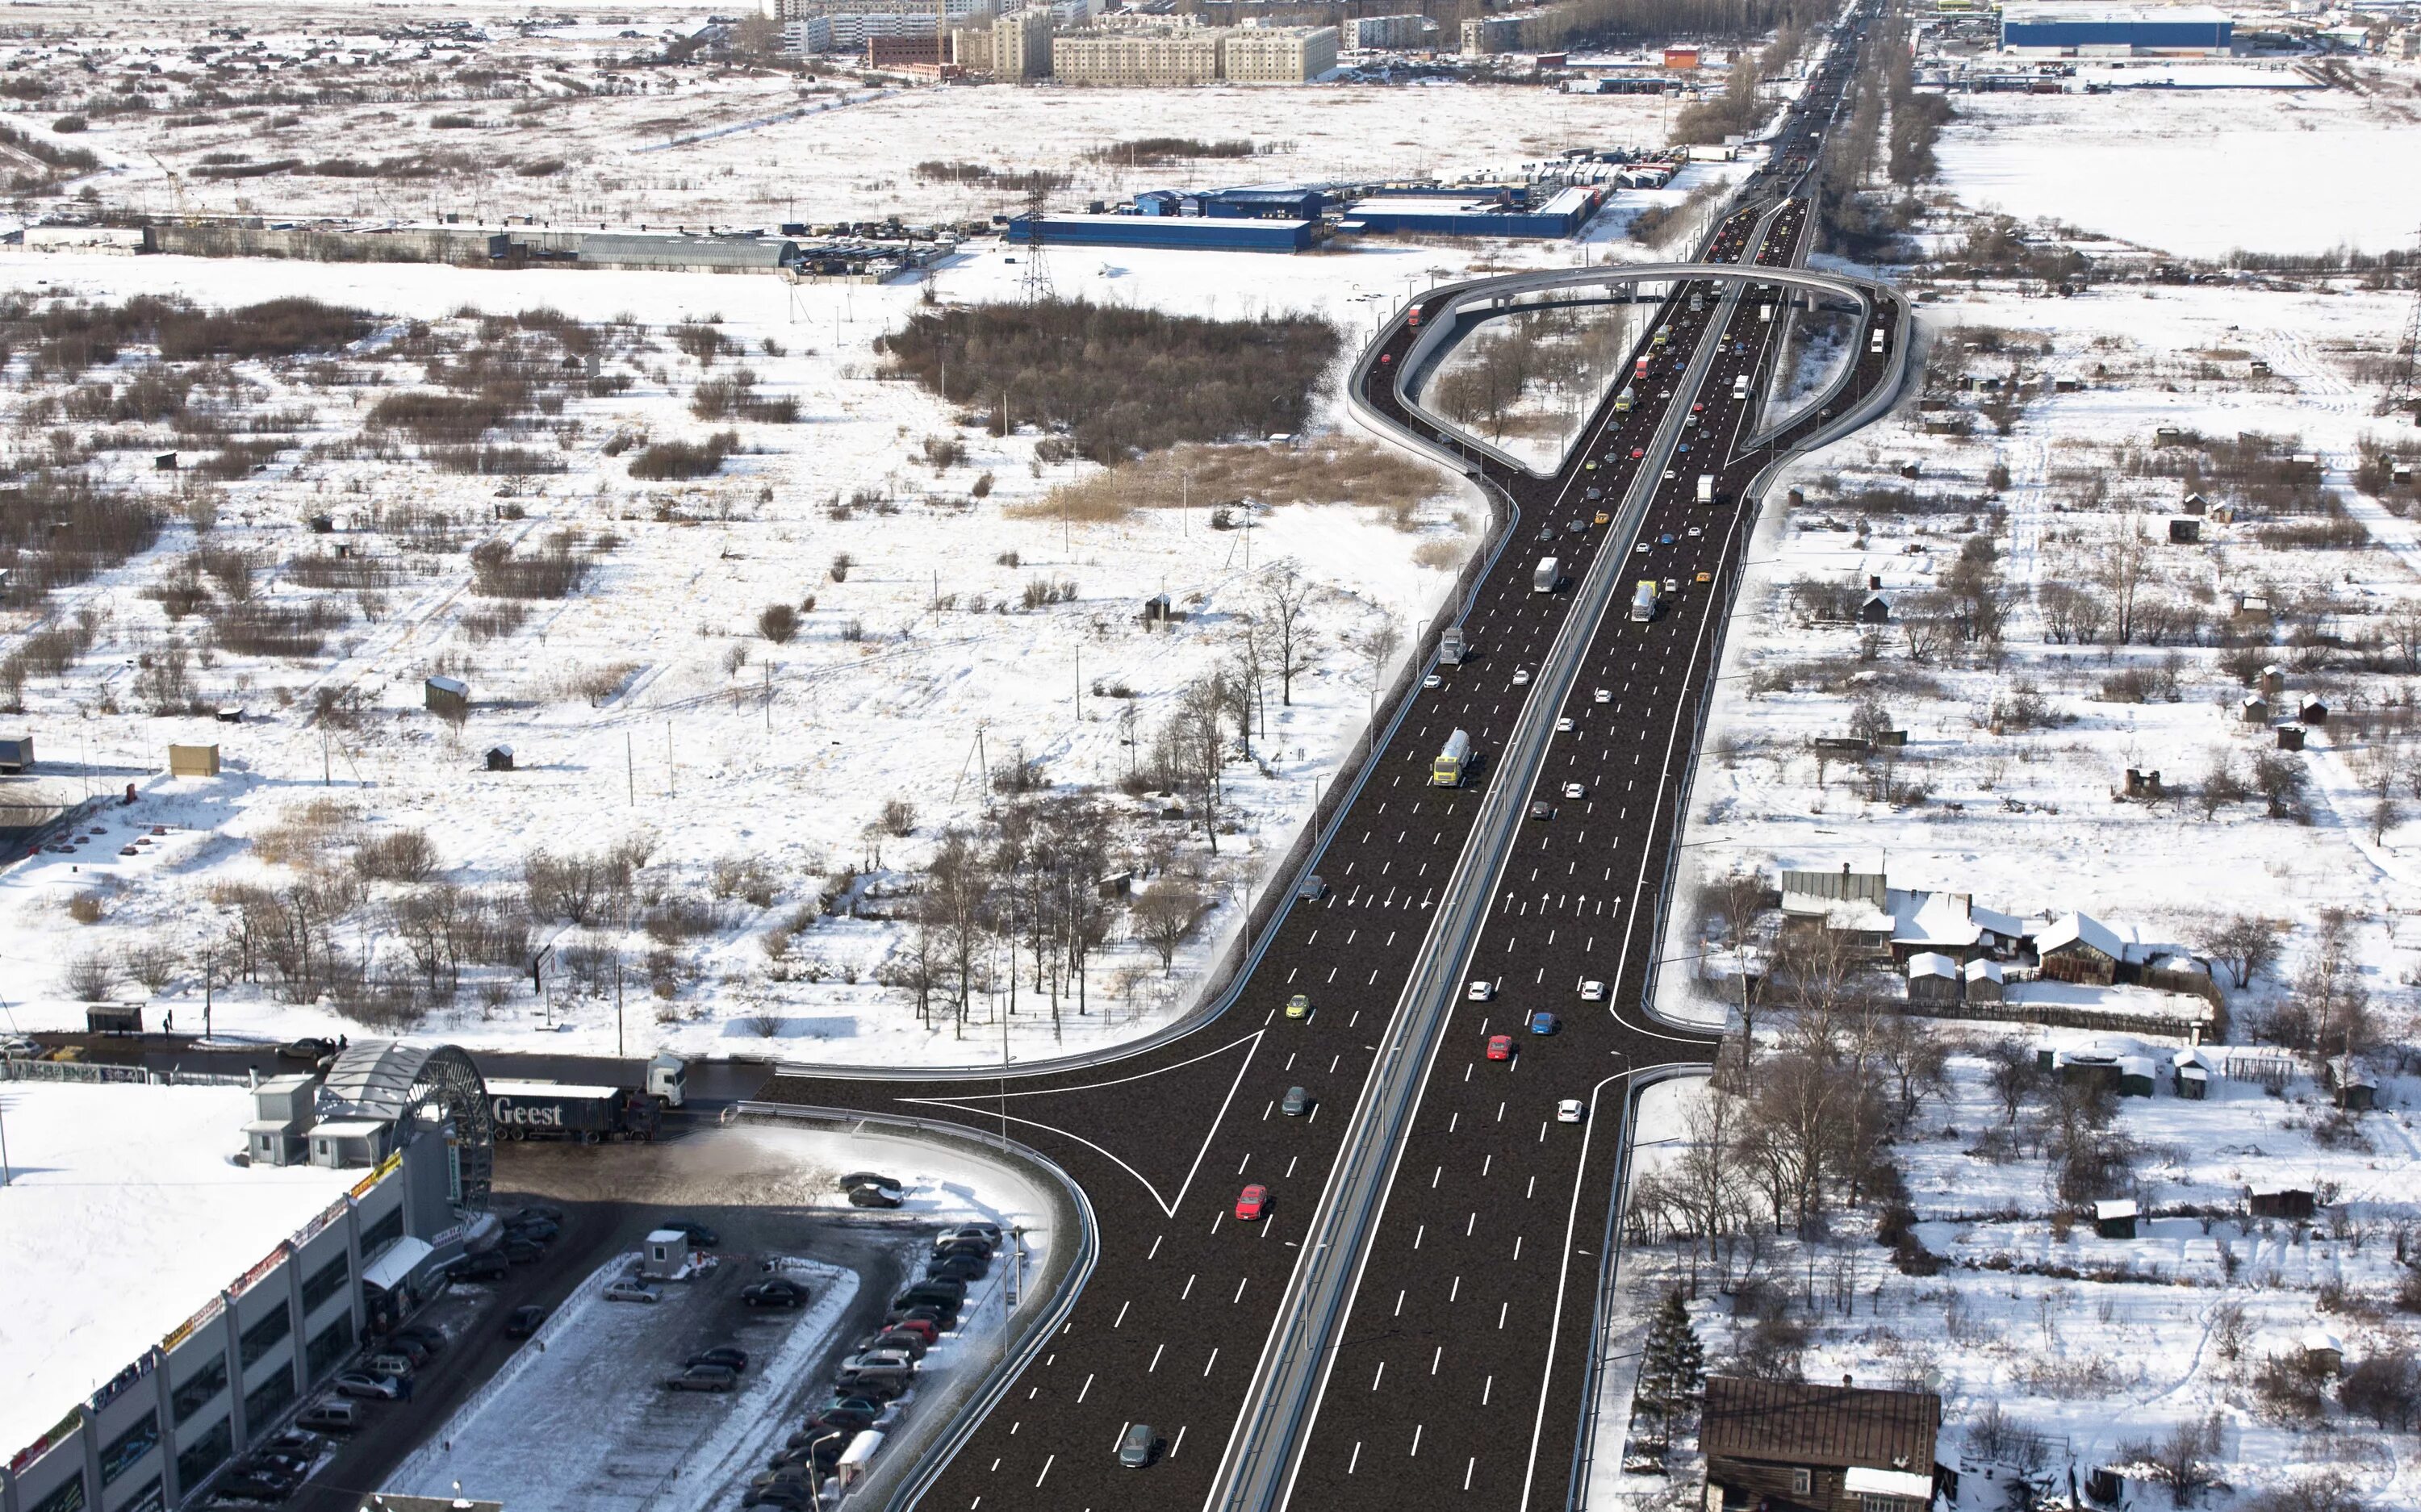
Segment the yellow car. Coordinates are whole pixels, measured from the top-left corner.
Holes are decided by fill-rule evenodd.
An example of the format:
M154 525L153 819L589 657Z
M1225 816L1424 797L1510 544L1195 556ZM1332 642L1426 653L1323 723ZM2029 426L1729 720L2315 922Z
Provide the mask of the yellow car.
M70 1044L59 1046L43 1058L55 1062L82 1062L85 1055L85 1049L82 1045Z
M1311 1009L1310 1001L1306 995L1298 993L1290 997L1286 1005L1286 1016L1290 1019L1300 1020L1307 1017Z
M1594 513L1592 522L1594 525L1602 526L1610 523L1611 515L1607 512L1601 510Z
M1711 574L1707 571L1700 571L1695 576L1695 581L1699 584L1707 584L1711 582Z

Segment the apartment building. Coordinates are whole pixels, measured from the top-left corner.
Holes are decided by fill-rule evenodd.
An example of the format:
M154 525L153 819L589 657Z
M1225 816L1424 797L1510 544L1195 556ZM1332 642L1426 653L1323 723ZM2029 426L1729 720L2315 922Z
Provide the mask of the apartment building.
M1301 28L1270 28L1247 27L1225 31L1221 46L1223 76L1231 83L1297 85L1310 82L1337 65L1340 36L1336 27Z
M1164 87L1195 86L1217 82L1221 77L1222 39L1229 33L1220 28L1198 27L1150 31L1101 31L1054 36L1050 39L1052 74L1063 83L1118 87Z

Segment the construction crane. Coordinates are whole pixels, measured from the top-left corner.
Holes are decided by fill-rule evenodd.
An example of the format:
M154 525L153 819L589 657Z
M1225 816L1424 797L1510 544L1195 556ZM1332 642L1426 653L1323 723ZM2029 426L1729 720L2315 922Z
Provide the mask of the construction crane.
M146 155L149 157L162 171L167 182L172 198L172 217L181 224L185 218L180 179L157 154L147 149Z

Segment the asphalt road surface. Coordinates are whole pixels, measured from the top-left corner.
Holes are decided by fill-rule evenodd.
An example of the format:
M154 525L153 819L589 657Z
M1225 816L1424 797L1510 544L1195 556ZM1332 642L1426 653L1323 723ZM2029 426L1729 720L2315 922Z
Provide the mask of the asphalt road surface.
M1476 654L1416 695L1367 770L1319 865L1328 895L1288 910L1230 1010L1182 1039L1104 1064L993 1081L777 1077L765 1098L961 1121L1030 1144L1064 1164L1103 1214L1100 1265L1063 1329L1028 1364L924 1497L927 1507L1167 1507L1206 1502L1336 1165L1343 1130L1367 1095L1415 963L1490 783L1517 784L1547 817L1525 821L1496 878L1469 973L1492 996L1455 1004L1435 1043L1343 1332L1332 1348L1296 1470L1295 1504L1425 1505L1445 1489L1505 1508L1564 1502L1573 1471L1630 1079L1648 1068L1707 1061L1710 1040L1648 1021L1641 1009L1676 805L1753 510L1743 491L1790 435L1746 449L1752 404L1731 398L1738 377L1761 389L1780 331L1737 286L1708 281L1677 287L1656 323L1667 335L1628 414L1603 408L1565 467L1550 479L1491 469L1521 510L1513 542L1480 585L1464 628ZM1608 531L1594 521L1659 461L1638 540L1615 573L1659 582L1660 613L1644 624L1627 618L1628 592L1593 626L1557 731L1536 771L1490 768L1523 707ZM1796 263L1808 227L1806 201L1768 195L1726 218L1705 260ZM1466 787L1431 787L1429 765L1453 729L1467 730L1482 760ZM1150 1424L1161 1447L1148 1473L1121 1469L1115 1446L1132 1422ZM1534 592L1536 561L1557 555L1567 587ZM1246 1183L1268 1189L1258 1219L1237 1216ZM1556 1035L1527 1032L1540 1008L1564 1018ZM1486 1042L1510 1034L1517 1054L1488 1061ZM1882 373L1883 354L1860 354L1861 385ZM1714 505L1695 502L1699 472L1714 475ZM1585 1104L1581 1123L1557 1121L1562 1099ZM1281 1111L1294 1087L1309 1100L1299 1117Z

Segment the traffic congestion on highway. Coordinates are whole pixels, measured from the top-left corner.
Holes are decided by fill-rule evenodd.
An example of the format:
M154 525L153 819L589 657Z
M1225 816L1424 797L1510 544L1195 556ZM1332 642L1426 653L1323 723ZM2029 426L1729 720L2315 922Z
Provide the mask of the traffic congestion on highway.
M1758 432L1793 288L1712 272L1668 280L1629 373L1552 476L1507 465L1405 403L1415 340L1451 317L1457 291L1438 289L1402 316L1356 369L1367 408L1429 448L1462 456L1507 505L1506 533L1460 622L1462 654L1434 665L1391 719L1298 900L1273 925L1228 1006L1187 1035L1121 1057L996 1079L777 1076L762 1099L961 1124L1040 1152L1082 1188L1098 1220L1098 1255L1082 1293L929 1475L921 1504L952 1508L1424 1504L1444 1489L1504 1508L1562 1504L1585 1463L1630 1098L1643 1076L1711 1059L1712 1040L1648 1010L1671 848L1744 544L1770 469L1897 379L1898 302L1871 296L1850 373L1827 402ZM1813 217L1805 171L1849 77L1860 36L1854 20L1781 132L1772 162L1707 238L1702 265L1791 270L1805 257Z

